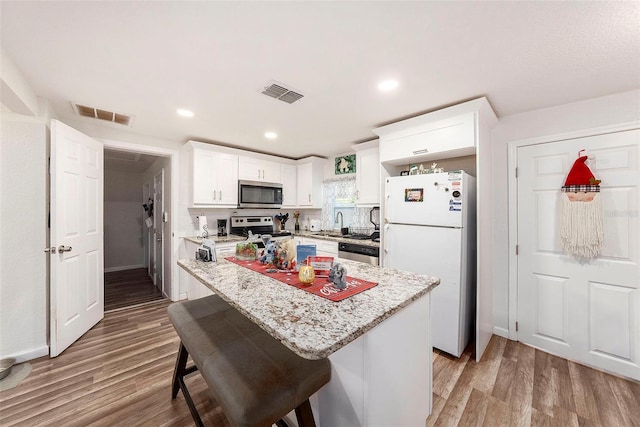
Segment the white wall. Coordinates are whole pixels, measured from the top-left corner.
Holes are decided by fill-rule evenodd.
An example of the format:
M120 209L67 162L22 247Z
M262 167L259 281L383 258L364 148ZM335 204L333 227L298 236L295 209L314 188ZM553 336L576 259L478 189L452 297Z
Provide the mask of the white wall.
M104 174L104 263L105 271L113 271L144 266L144 257L142 236L143 230L142 186L144 174L105 169Z
M509 299L508 282L509 267L507 262L509 253L508 242L508 159L508 143L514 141L630 122L640 120L640 91L631 91L618 94L502 117L493 131L492 139L493 145L492 166L493 170L492 182L494 198L493 214L494 234L493 246L494 250L494 323L496 332L505 335L509 327L508 320Z
M48 334L48 317L47 255L43 251L48 241L47 214L47 172L48 130L44 121L17 114L2 112L0 161L0 357L16 357L21 361L48 354L47 340Z

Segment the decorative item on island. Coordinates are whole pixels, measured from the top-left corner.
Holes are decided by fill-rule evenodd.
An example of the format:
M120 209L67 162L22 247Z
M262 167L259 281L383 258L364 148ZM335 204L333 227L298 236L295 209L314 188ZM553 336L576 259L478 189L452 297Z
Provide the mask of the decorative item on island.
M315 274L314 269L312 266L308 265L304 265L300 267L299 274L299 279L301 283L305 285L309 285L313 283L315 278Z
M328 279L337 289L341 290L346 289L347 285L346 279L347 277L347 273L346 269L342 264L338 263L334 263L331 268L328 275Z
M251 242L242 242L236 244L236 248L235 255L237 259L246 260L255 260L257 255L257 249L258 249L256 244Z

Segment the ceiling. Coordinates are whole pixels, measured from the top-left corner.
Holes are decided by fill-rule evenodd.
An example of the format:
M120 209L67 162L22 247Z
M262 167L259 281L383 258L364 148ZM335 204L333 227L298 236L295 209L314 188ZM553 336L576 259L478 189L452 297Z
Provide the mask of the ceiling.
M104 169L113 171L133 173L143 173L149 168L158 157L150 155L124 151L120 151L105 149L104 152Z
M326 156L349 151L352 144L374 139L374 127L485 95L498 115L502 116L640 88L640 2L518 2L395 2L270 2L149 2L1 1L1 46L25 77L36 94L49 100L61 120L83 120L138 134L182 142L192 139L213 142L296 158L311 154ZM133 116L132 127L76 116L71 102ZM291 105L259 93L270 81L278 81L305 96ZM377 90L378 81L391 78L399 80L398 89L384 93ZM177 108L188 108L196 114L191 119L177 116ZM277 140L264 139L265 130L278 133Z

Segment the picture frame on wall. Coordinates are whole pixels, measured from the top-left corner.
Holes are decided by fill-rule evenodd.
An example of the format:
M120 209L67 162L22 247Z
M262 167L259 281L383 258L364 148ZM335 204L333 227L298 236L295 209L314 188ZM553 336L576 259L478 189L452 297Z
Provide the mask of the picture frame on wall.
M354 173L356 172L356 154L350 154L352 155L339 156L335 158L335 175L338 175Z

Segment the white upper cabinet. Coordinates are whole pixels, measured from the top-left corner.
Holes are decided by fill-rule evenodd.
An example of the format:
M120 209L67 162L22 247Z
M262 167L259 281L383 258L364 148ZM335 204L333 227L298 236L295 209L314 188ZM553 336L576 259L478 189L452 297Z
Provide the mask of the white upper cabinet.
M288 207L293 208L297 206L297 169L296 165L286 164L281 164L281 173L283 188L283 202L282 204L283 208Z
M497 119L486 98L481 98L375 129L374 133L380 136L380 149L379 153L381 162L398 165L425 161L433 159L449 158L475 154L479 136L479 123L486 120L494 123Z
M364 143L353 146L356 151L356 200L355 202L357 206L378 206L380 203L380 185L381 181L380 174L379 147L379 140Z
M193 145L189 152L191 171L190 177L191 183L191 206L196 207L237 207L238 156L231 154L215 151L215 148L210 148L198 143Z
M311 157L299 160L297 167L297 206L307 208L322 208L322 183L324 176L324 170L325 160L317 157Z
M254 158L240 156L238 166L238 178L242 180L261 181L265 182L278 183L282 183L281 167L281 163Z

